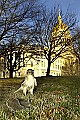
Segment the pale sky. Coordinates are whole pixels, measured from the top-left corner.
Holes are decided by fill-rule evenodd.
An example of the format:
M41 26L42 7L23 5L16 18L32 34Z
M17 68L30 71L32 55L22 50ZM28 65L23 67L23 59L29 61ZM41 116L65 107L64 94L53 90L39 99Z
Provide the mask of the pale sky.
M64 15L65 14L69 6L70 11L75 13L76 14L79 21L78 25L79 24L80 27L80 0L40 0L41 2L45 2L45 5L49 8L53 8L54 6L59 4L61 7L62 11L64 11Z

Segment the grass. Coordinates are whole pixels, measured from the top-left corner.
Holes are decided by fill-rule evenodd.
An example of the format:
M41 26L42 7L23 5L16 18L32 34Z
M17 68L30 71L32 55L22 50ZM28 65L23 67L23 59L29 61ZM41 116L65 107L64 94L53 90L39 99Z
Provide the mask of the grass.
M0 100L1 98L0 102L1 106L0 111L0 120L36 120L80 120L80 77L40 77L42 78L37 78L38 85L35 89L34 91L34 95L33 96L28 93L26 97L21 94L20 92L15 95L13 93L20 85L23 79L22 78L18 79L17 78L13 79L0 79L0 89L1 93ZM30 108L28 109L24 109L20 110L12 111L6 107L6 100L9 99L18 98L16 97L27 99L31 100L30 101Z

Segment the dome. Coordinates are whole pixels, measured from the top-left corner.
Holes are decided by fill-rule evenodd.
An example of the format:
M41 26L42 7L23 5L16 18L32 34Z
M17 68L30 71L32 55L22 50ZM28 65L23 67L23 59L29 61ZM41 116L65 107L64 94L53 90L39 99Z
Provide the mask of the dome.
M60 13L59 11L58 19L58 23L56 24L55 25L52 30L52 36L59 35L63 34L62 35L62 36L69 37L71 38L70 31L68 27L64 22L63 24L62 18L60 14Z

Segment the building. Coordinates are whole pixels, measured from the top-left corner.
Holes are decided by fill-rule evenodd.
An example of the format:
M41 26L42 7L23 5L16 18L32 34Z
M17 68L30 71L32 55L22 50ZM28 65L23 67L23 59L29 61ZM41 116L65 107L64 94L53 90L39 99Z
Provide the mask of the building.
M24 77L26 75L26 71L29 69L35 70L34 71L34 76L37 77L42 76L46 76L48 62L44 55L41 55L42 50L39 46L37 53L38 51L38 55L34 55L31 57L28 56L31 56L32 51L35 51L33 50L35 49L31 50L31 54L29 50L29 52L25 52L24 57L25 58L24 61L24 67L21 67L18 71L14 71L13 73L13 77ZM66 69L68 65L71 64L72 60L74 64L76 60L77 62L78 60L77 55L75 53L73 49L73 46L71 45L67 47L65 52L61 53L63 54L61 55L65 57L60 57L56 59L52 64L51 62L50 75L55 76L70 75L77 75L74 71L74 74L68 74L68 69L66 70L64 66L66 66ZM60 41L61 39L61 43L60 45L63 44L63 40L64 41L68 40L67 41L71 40L70 30L69 30L67 25L63 23L62 18L60 14L60 12L58 18L58 22L53 28L52 33L52 37L54 37L55 39L55 37L60 35L61 36ZM9 71L4 67L2 65L0 73L0 77L9 77ZM4 63L4 58L1 57L1 64ZM15 61L15 53L14 51L13 60L13 64ZM78 70L77 66L74 67L76 67L75 70L75 71ZM23 53L21 56L22 60L23 58ZM23 66L23 62L19 63ZM59 45L58 48L56 46L56 50L57 49L59 49ZM7 59L6 62L8 62ZM61 35L62 33L62 37ZM28 57L26 57L27 55ZM5 70L3 69L5 68Z

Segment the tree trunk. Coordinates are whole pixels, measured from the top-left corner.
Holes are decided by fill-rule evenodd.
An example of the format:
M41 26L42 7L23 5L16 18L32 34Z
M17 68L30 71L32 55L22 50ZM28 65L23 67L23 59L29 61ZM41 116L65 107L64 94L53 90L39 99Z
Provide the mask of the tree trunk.
M48 65L47 72L46 76L49 76L50 75L50 71L51 61L51 49L49 50L48 59Z
M13 70L10 70L10 78L13 78Z
M51 63L49 58L48 61L48 65L46 77L47 76L51 75L50 74L50 69Z
M13 68L12 64L13 56L12 52L10 52L10 72L9 70L10 74L9 77L12 78L13 78Z

